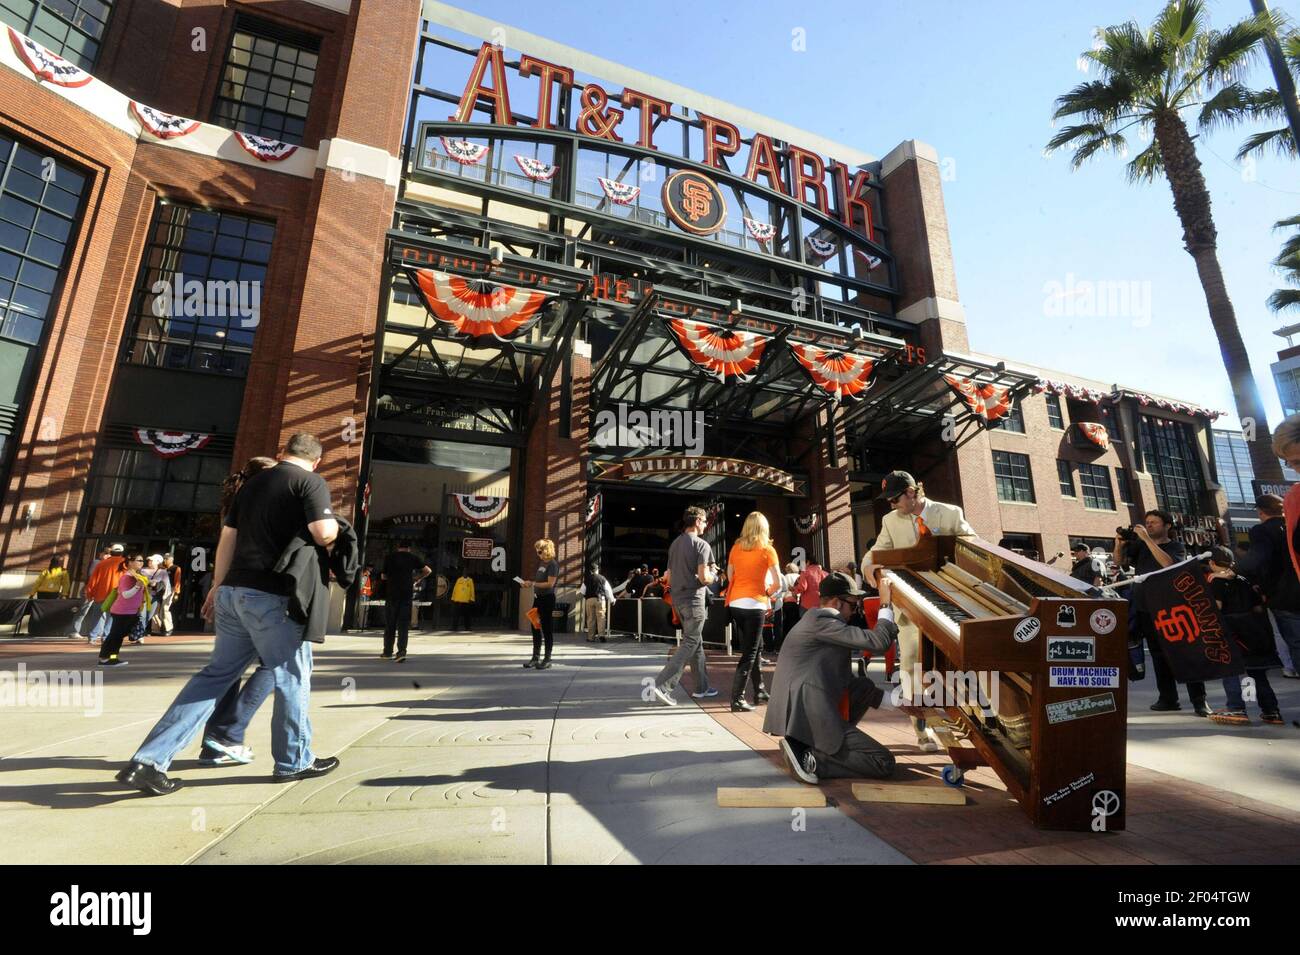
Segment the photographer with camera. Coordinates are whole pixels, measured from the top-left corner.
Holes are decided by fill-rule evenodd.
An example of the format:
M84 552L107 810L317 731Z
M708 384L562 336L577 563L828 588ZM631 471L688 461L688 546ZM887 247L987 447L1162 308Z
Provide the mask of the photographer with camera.
M1186 549L1182 542L1169 538L1174 523L1172 515L1165 511L1151 510L1144 515L1144 522L1131 528L1117 527L1113 557L1117 565L1133 567L1135 577L1155 572L1186 559ZM1130 635L1139 641L1145 639L1149 650L1159 692L1158 700L1149 707L1156 712L1180 710L1177 683L1155 635L1152 621L1138 597L1139 582L1130 586ZM1211 712L1206 700L1205 683L1194 681L1186 684L1189 699L1197 716L1206 717Z

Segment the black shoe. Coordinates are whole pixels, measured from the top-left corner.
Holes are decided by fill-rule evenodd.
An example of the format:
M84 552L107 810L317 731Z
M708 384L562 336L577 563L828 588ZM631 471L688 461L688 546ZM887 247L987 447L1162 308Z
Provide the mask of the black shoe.
M133 761L115 775L116 780L124 785L140 790L146 794L157 796L169 794L180 788L183 784L182 780L168 778L166 774L148 765Z
M399 651L394 658L394 662L400 663L405 662L407 657L405 651Z
M382 660L388 660L392 661L393 657L392 653L385 652L381 654L379 658Z
M754 705L743 699L733 700L731 704L731 712L753 712L756 708Z
M1201 717L1208 717L1212 710L1204 699L1193 702L1193 709L1194 715Z
M523 668L537 668L540 662L537 657L533 657L528 661L523 664Z
M1158 700L1149 707L1153 711L1176 711L1181 709L1180 705L1177 701L1171 702Z
M104 659L99 659L97 662L97 666L104 667L117 667L129 665L129 661L119 659L115 657L116 658Z
M278 782L283 782L309 779L325 775L331 772L340 765L340 760L336 757L321 758L317 756L311 765L294 773L286 774L274 774L273 779Z
M606 643L608 639L604 636L600 636L599 638L599 642L602 643Z
M788 767L796 778L805 783L815 786L818 782L816 761L809 749L799 742L788 737L781 737L780 747Z
M770 699L770 694L764 691L760 691L755 694L755 704L766 704Z
M537 663L535 668L538 670L542 670L547 669L551 667L551 662L549 657Z

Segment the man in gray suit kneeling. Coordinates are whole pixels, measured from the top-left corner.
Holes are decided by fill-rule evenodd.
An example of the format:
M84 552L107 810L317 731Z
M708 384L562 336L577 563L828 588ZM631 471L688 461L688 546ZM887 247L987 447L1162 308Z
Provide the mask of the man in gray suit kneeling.
M876 628L864 630L849 623L866 594L844 573L826 575L819 585L820 608L804 615L786 637L778 660L763 728L765 732L782 737L781 750L793 774L804 783L816 784L819 778L889 778L895 770L895 758L886 748L856 727L860 719L883 699L883 692L866 677L852 677L852 657L863 649L878 654L888 649L898 634L890 602L889 581L881 581L881 610ZM841 704L847 697L847 720Z

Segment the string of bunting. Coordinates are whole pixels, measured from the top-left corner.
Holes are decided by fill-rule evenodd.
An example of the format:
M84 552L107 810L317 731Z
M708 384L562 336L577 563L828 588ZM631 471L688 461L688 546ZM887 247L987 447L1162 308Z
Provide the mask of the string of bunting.
M1049 379L1039 379L1034 388L1035 393L1049 393L1095 404L1106 402L1114 402L1126 394L1136 399L1143 408L1151 406L1194 416L1204 416L1212 421L1222 416L1223 412L1180 401L1173 401L1141 392L1106 392L1080 385Z

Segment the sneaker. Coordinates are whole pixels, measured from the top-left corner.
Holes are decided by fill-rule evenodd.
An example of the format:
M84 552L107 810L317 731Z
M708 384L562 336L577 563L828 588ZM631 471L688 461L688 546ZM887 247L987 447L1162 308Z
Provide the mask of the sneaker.
M1263 723L1275 725L1284 725L1284 720L1280 712L1275 711L1261 714L1261 719Z
M540 670L551 668L552 665L549 657L543 659L536 665L535 669Z
M317 756L311 764L303 769L293 773L283 774L273 774L273 779L278 782L297 781L323 776L331 772L340 765L340 760L336 757L321 758Z
M714 698L718 696L720 692L715 688L711 687L701 692L695 692L690 695L696 699Z
M670 706L676 706L678 701L670 694L664 692L658 685L650 687L652 692L663 704Z
M115 779L124 785L140 790L148 795L158 796L168 794L183 786L182 780L169 779L165 773L143 763L132 762L116 774Z
M206 738L203 742L203 747L205 751L217 754L205 760L201 755L200 762L212 765L220 765L247 764L253 761L254 757L252 747L240 744L228 744L220 742L212 738Z
M770 694L764 691L760 691L755 693L755 704L766 704L770 699Z
M406 652L399 651L393 658L394 662L401 663L405 662L407 658Z
M1284 678L1295 679L1300 678L1300 675L1295 668L1284 668L1281 672L1281 674Z
M129 665L129 661L118 659L120 658L113 658L111 659L100 659L97 664L99 667L117 667Z
M795 777L806 784L815 785L819 782L816 773L816 761L811 751L796 741L792 741L787 737L782 737L780 741L780 747L788 767Z
M1208 713L1208 719L1212 722L1223 725L1249 725L1250 721L1244 710L1234 710L1222 709Z
M1157 700L1156 702L1150 705L1150 710L1160 712L1178 711L1182 708L1177 701L1171 702L1161 700Z
M921 752L928 753L937 753L940 748L938 743L927 736L917 738L917 745Z

